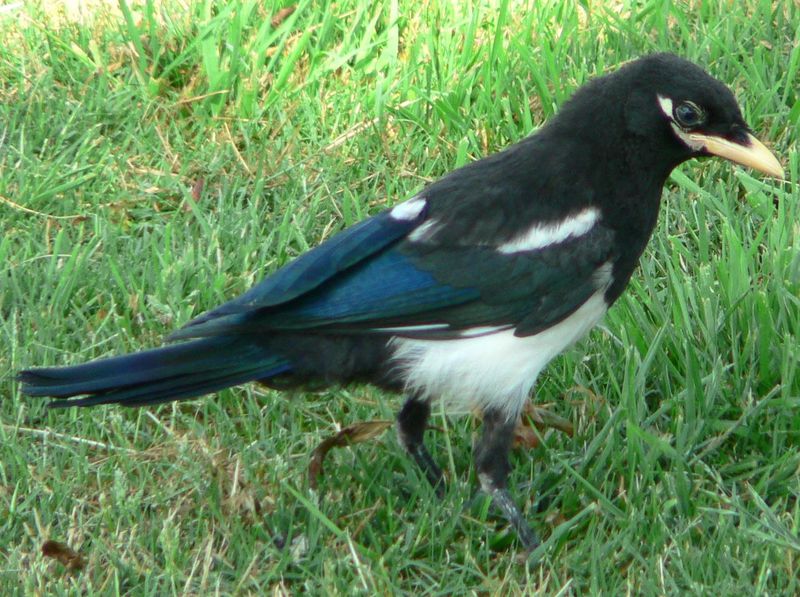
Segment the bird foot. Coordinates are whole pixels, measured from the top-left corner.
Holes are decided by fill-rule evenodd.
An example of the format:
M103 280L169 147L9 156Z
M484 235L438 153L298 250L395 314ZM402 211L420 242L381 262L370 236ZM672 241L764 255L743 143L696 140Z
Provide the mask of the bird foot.
M397 417L397 423L398 439L406 451L414 460L423 472L439 498L444 498L444 477L441 469L434 460L424 443L424 434L430 414L430 402L409 397Z
M442 471L431 455L424 444L420 443L405 447L406 449L423 472L434 490L439 499L443 499L445 485L444 476Z
M532 552L541 542L537 534L533 530L527 521L519 508L512 498L507 488L497 488L487 476L483 475L479 475L482 491L490 497L492 505L498 510L503 517L510 525L516 534L526 553Z

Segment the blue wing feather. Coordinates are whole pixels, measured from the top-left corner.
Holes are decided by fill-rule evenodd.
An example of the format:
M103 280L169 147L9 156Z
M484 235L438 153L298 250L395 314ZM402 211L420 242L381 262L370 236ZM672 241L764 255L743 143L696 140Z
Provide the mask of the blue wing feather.
M396 219L386 210L341 232L322 244L298 257L251 289L238 297L197 317L171 336L171 340L207 335L193 328L217 319L223 319L232 323L238 319L230 316L285 304L306 294L358 263L376 254L405 236L425 219L425 209L415 219Z
M384 322L411 317L464 303L479 298L479 293L476 288L455 286L444 284L431 273L414 264L411 259L395 248L391 248L316 291L284 309L277 310L274 314L261 313L262 324L272 329L285 329L314 327L319 325L364 322Z

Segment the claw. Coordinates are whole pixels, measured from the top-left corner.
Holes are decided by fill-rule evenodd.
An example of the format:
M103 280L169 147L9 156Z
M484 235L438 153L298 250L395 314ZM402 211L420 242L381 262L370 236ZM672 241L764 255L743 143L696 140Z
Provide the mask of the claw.
M509 523L513 529L526 552L530 553L541 544L538 536L525 519L521 511L512 498L509 492L506 488L500 488L494 487L493 482L485 475L479 475L482 490L491 497L492 503Z

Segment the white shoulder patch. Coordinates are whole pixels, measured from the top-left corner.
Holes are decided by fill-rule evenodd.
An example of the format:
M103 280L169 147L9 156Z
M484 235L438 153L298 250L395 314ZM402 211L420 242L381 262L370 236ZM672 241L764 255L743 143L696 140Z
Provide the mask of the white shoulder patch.
M397 220L412 220L419 216L426 204L424 197L419 196L415 196L410 199L393 207L390 212L391 217Z
M600 211L595 208L588 208L569 217L562 221L544 225L537 224L527 231L498 247L499 252L507 254L529 251L539 249L562 242L571 237L582 236L590 230L600 218Z

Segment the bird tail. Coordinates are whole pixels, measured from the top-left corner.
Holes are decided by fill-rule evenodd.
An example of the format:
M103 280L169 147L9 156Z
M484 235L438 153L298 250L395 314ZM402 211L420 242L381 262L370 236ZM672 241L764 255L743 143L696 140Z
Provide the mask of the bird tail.
M23 393L33 396L49 396L58 399L47 406L54 407L87 406L102 404L118 403L128 406L143 406L194 397L250 381L272 377L288 371L291 366L285 357L277 355L254 343L244 341L241 337L215 337L94 361L80 365L56 368L38 368L21 371L18 376ZM86 397L70 400L66 399L79 394Z

